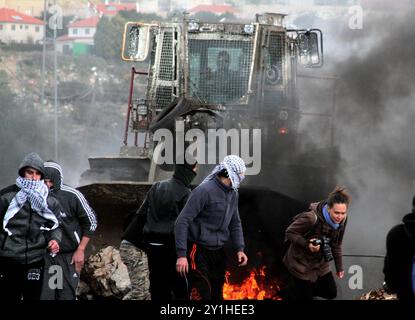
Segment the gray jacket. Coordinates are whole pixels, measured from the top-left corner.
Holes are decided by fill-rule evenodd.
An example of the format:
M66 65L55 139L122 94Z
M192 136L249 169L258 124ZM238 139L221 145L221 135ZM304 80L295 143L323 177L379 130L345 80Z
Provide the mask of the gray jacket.
M217 176L215 178L200 185L193 190L185 206L176 220L175 229L176 249L178 257L185 257L187 250L187 241L194 242L211 249L218 249L223 247L226 241L231 238L234 248L238 251L243 251L245 246L241 222L238 209L238 192L223 184Z

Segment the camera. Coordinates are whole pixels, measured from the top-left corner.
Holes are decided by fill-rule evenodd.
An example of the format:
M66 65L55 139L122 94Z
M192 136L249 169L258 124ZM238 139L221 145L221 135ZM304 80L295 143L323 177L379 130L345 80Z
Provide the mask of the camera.
M313 246L317 246L322 244L322 241L319 239L314 239L309 241Z
M334 259L333 256L330 243L331 243L331 239L329 237L323 236L322 237L322 250L323 256L326 262L328 262Z
M328 262L334 259L332 254L331 245L330 247L331 240L330 238L326 236L322 236L322 238L320 239L314 239L309 241L313 246L317 246L320 245L321 247L321 251L326 262Z

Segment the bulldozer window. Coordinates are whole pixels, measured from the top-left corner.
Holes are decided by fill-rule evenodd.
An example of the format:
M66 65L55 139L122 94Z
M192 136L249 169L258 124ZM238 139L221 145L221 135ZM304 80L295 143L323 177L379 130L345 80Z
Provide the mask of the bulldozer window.
M246 92L249 79L251 55L250 43L241 41L193 40L191 43L189 55L190 68L190 92L193 97L205 103L222 104L237 102Z

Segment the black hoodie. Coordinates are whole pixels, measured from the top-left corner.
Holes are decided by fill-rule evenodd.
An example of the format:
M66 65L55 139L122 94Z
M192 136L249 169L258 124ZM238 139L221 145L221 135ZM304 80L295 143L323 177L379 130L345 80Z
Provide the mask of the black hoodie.
M177 218L186 203L190 193L190 184L196 174L189 165L176 165L173 177L167 180L157 182L152 186L142 204L127 227L122 237L123 240L126 240L143 249L143 243L161 243L174 245L174 225Z
M385 281L390 289L395 292L400 300L414 300L414 294L412 286L412 273L415 251L415 209L413 212L404 216L403 223L392 228L388 233L386 242L387 252L384 267Z
M64 184L63 183L63 179L62 170L59 164L49 161L44 163L45 171L45 179L49 179L54 183L51 192L58 200L63 209L64 213L61 217L62 235L62 242L60 252L64 253L73 252L77 249L81 239L84 236L91 238L96 230L97 224L97 218L95 213L82 194L77 190Z
M51 227L50 221L46 220L34 211L28 200L20 210L8 223L8 228L12 231L12 235L9 236L3 228L3 220L9 206L13 199L20 190L16 183L0 191L0 220L1 224L0 231L0 261L22 264L31 264L42 260L46 252L47 243L51 240L56 240L60 245L61 237L61 231L59 227L49 232L40 229L41 226ZM23 176L23 169L27 167L31 167L41 172L42 177L44 174L43 160L35 153L29 153L23 160L19 167L19 175ZM57 217L60 223L60 216L61 208L57 200L52 196L48 196L47 201L48 207Z

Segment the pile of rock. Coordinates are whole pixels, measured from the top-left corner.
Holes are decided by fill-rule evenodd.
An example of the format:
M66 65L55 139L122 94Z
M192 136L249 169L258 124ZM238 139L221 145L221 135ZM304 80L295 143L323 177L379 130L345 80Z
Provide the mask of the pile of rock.
M78 297L81 299L100 299L104 298L123 299L125 295L127 295L130 290L131 285L127 269L121 259L119 249L109 246L100 251L96 254L89 257L86 262L81 274L81 281L77 291Z
M397 300L397 298L396 294L391 294L387 293L384 289L379 289L377 290L371 290L371 291L367 293L362 295L360 298L360 300Z

